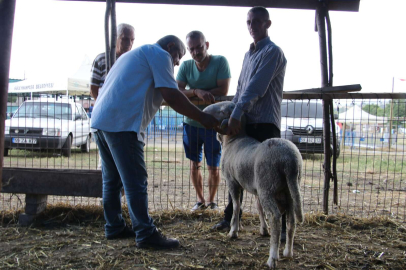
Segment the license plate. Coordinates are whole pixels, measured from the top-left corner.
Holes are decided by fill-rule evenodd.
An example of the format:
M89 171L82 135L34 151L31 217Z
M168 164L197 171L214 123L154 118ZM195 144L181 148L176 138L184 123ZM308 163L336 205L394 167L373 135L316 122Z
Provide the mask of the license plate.
M321 144L321 137L301 137L303 138L299 138L299 142L302 143L312 143Z
M12 142L14 143L27 144L35 144L37 143L37 139L27 138L12 138Z

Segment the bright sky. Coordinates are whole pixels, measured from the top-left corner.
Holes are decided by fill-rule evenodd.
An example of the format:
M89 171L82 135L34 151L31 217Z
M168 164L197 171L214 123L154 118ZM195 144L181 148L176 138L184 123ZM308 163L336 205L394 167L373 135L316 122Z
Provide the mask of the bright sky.
M52 76L73 75L86 56L91 62L96 55L104 51L104 23L105 3L39 0L17 0L10 71L10 78L41 78ZM406 0L362 0L359 13L341 12L330 12L333 33L334 85L362 84L363 92L392 92L392 78L395 77L395 92L406 92L406 82L402 82L398 78L406 78L406 41L404 28L406 24ZM203 32L210 43L209 53L219 55L224 55L229 61L232 77L229 95L234 95L244 55L252 41L245 24L248 8L165 5L137 4L129 4L117 3L117 23L128 23L134 26L136 37L133 48L146 44L154 43L163 36L173 34L184 40L187 33L193 30L199 30ZM284 91L295 90L320 87L320 75L318 35L314 30L315 12L303 10L269 9L272 24L269 33L270 38L282 48L288 61ZM182 60L191 59L188 51Z

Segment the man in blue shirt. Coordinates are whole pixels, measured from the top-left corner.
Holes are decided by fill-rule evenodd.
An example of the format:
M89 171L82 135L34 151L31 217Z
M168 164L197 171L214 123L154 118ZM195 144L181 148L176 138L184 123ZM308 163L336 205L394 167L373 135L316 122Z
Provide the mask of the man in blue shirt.
M202 112L196 107L179 91L174 76L174 68L185 54L185 46L176 36L166 36L155 44L142 46L121 56L114 65L107 76L101 92L98 97L93 110L92 120L92 127L98 130L94 135L102 157L103 197L104 214L106 222L105 229L105 234L108 239L132 237L136 233L137 247L142 248L150 247L157 248L173 248L179 246L179 240L166 238L156 228L148 212L147 171L145 164L143 148L144 144L145 130L164 100L176 111L198 121L206 128L212 128L218 126L219 122L212 116ZM121 198L120 193L123 186L124 188L133 230L127 227L121 213Z
M197 97L202 100L208 102L214 102L214 96L227 96L231 75L227 59L219 55L212 55L208 54L209 43L201 31L192 31L187 35L186 40L187 48L193 59L184 61L180 67L176 79L180 90L188 97ZM191 179L197 195L198 199L192 210L219 209L214 200L218 187L220 181L219 166L221 155L221 146L216 137L216 132L212 129L206 129L198 122L186 117L183 126L183 142L186 156L190 161ZM203 180L201 172L202 150L203 146L209 173L208 181L209 187L209 194L207 204L203 194ZM208 105L198 105L199 109L204 109Z
M241 128L241 117L243 113L246 118L246 125L245 127L247 135L252 137L261 142L271 138L280 137L281 113L281 106L283 91L283 84L287 62L283 52L276 44L271 41L268 35L268 29L271 25L268 11L263 7L255 7L250 9L247 15L247 27L254 42L250 45L250 49L245 55L242 70L239 79L236 94L233 99L236 106L228 122L228 134L233 135L238 134ZM225 217L222 221L214 226L213 229L222 230L230 228L230 223L233 211L233 206L231 197L229 194L229 203L225 210ZM282 221L282 240L286 239L286 222Z

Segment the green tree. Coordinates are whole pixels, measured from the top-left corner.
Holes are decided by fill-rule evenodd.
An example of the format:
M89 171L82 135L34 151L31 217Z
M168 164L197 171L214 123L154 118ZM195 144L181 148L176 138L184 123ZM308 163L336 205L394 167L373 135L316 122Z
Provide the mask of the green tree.
M362 110L372 115L379 116L384 116L387 110L385 106L385 110L377 105L378 104L367 104L369 105L364 105L362 108Z

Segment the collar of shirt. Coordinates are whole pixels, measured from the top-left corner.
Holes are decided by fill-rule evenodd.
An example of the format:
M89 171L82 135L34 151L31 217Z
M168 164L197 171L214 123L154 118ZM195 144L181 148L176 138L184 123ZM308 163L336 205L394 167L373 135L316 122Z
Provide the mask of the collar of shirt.
M257 51L261 49L268 44L272 42L271 41L268 35L267 37L266 37L261 40L255 45L255 43L251 43L250 48L250 52L252 52Z

